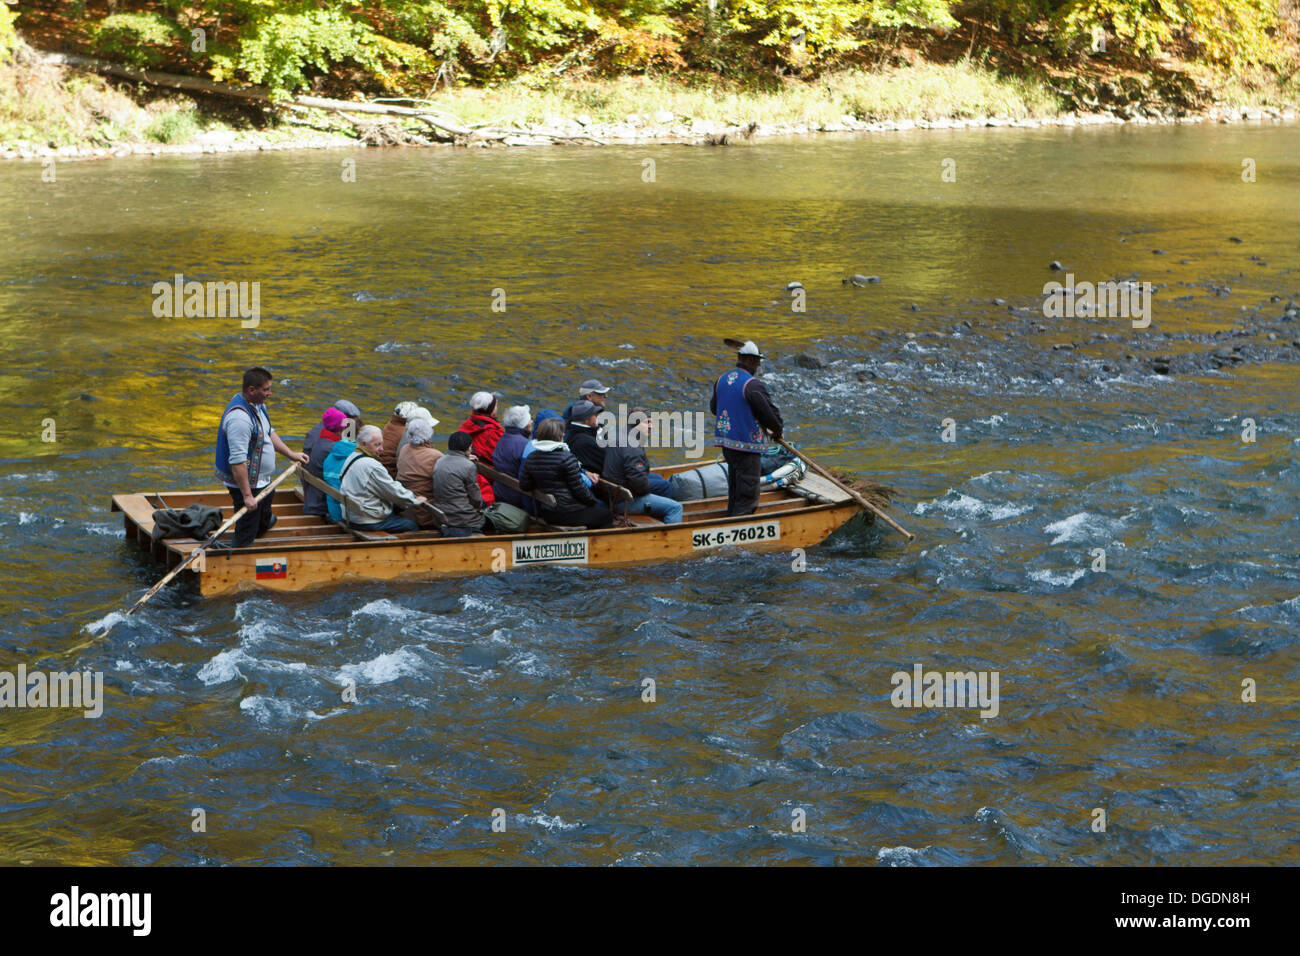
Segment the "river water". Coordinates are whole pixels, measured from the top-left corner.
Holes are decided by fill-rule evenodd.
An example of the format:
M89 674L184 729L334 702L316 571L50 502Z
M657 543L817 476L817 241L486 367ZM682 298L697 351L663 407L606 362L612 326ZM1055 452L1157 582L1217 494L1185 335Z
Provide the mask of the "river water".
M1283 311L1300 296L1300 133L1295 125L938 132L765 142L738 147L318 152L61 163L48 183L37 164L0 165L0 314L4 359L0 374L0 668L103 671L104 715L92 720L66 710L0 710L0 862L82 863L1087 864L1296 863L1300 592L1297 533L1300 325ZM709 382L729 362L724 335L755 338L770 357L764 374L793 440L829 464L897 487L894 514L918 539L852 526L806 558L719 553L695 562L619 570L555 567L461 580L203 600L172 588L102 642L67 653L159 576L124 542L110 494L208 486L215 423L245 366L265 363L278 375L270 412L282 435L302 435L326 405L346 396L380 424L396 401L416 398L441 418L440 442L478 388L558 410L588 374L613 385L612 400L706 411ZM1048 318L1036 310L1056 259L1081 282L1131 278L1156 285L1149 329L1112 317ZM260 282L261 321L154 317L152 284L179 273L190 279ZM892 707L892 674L922 670L998 672L998 710ZM793 311L786 284L805 286L806 311ZM882 279L861 289L840 282L854 272Z

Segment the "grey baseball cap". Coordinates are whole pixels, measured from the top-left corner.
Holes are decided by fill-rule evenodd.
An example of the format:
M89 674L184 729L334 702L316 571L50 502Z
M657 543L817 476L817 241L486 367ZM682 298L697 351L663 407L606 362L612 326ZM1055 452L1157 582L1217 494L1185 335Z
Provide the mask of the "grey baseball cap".
M582 422L601 411L600 407L589 401L583 400L574 404L572 411L572 421L577 422Z
M610 388L602 385L600 381L595 379L587 379L580 386L579 393L580 397L591 393L604 394L608 392Z

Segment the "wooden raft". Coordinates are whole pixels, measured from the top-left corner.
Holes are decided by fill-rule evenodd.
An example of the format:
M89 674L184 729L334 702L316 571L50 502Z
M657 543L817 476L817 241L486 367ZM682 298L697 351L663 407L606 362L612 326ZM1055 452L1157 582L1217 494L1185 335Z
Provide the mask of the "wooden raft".
M295 591L348 581L424 580L516 569L543 564L584 564L592 566L624 566L704 556L731 546L764 553L816 546L860 511L858 505L836 484L809 473L797 485L807 498L787 488L762 491L756 513L738 519L726 515L726 496L683 502L683 522L667 526L648 516L630 516L632 527L597 530L532 530L522 535L491 535L444 539L436 530L395 534L354 531L326 519L302 514L302 489L277 490L272 497L276 526L250 548L211 550L181 576L196 579L202 596L214 596L252 588ZM151 540L153 510L200 504L229 509L232 503L227 492L215 490L114 495L111 509L123 513L126 536L160 563L174 568L202 543L191 539ZM662 476L701 466L699 461L653 469Z

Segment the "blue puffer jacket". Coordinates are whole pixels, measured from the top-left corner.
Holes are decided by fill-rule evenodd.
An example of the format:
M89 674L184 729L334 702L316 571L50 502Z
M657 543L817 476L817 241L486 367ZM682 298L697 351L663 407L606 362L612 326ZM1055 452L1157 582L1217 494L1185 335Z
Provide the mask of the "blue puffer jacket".
M356 442L347 440L336 441L325 460L322 470L322 476L326 482L334 488L339 490L341 483L341 472L346 461L357 449ZM330 519L337 522L343 520L343 514L341 504L332 497L326 497L326 506Z
M528 433L522 429L512 426L505 428L504 433L498 441L493 454L492 467L515 478L519 475L523 451L528 441ZM513 489L493 481L493 489L496 499L523 508L531 499Z

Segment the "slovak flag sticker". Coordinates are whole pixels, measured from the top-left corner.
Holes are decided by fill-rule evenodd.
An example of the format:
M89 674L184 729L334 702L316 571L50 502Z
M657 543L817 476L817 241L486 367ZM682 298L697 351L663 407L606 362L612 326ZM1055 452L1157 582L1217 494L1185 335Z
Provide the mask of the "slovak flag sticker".
M287 557L269 557L267 558L258 558L256 562L256 579L282 579L287 577Z

